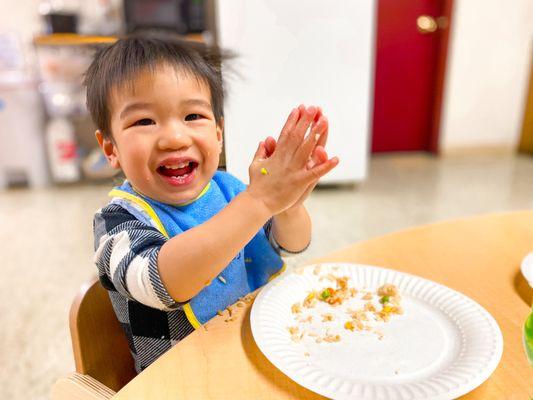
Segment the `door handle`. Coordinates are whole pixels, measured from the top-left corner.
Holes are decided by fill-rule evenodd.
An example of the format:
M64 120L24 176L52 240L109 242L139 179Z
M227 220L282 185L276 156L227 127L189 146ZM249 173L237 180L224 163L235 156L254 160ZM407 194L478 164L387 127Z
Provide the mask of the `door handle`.
M418 31L423 34L428 34L433 33L439 29L444 29L448 26L448 21L446 17L442 16L435 19L434 17L427 15L420 15L417 19L416 23Z

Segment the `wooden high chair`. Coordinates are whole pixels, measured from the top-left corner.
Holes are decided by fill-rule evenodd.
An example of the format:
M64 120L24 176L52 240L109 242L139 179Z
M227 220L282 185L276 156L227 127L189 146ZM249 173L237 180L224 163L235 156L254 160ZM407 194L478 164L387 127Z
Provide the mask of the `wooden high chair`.
M129 351L128 342L112 308L111 302L107 292L96 278L82 286L71 307L69 319L70 328L76 372L57 381L52 388L52 400L59 400L98 400L109 399L136 375L133 359Z

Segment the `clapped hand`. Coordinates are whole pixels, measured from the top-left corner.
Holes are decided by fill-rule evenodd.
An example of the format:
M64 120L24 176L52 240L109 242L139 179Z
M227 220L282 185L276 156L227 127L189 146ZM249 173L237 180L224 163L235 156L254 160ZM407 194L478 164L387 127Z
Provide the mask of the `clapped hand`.
M260 143L249 168L250 184L247 190L253 196L261 200L273 215L277 214L302 203L312 190L320 178L333 169L338 163L337 156L329 159L324 147L327 140L328 130L328 123L320 108L312 106L306 107L302 105L292 110L285 124L277 141L271 137Z

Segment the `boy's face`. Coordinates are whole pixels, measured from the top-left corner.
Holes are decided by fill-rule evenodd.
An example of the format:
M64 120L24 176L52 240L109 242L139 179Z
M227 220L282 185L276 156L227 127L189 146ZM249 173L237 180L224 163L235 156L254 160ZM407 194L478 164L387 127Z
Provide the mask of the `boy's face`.
M165 65L160 67L153 73L146 71L139 73L134 82L134 91L128 89L127 83L124 90L115 90L111 97L111 126L113 141L103 138L100 132L96 132L97 138L112 167L121 168L133 187L142 194L155 200L170 204L181 204L195 199L209 182L216 171L222 146L222 128L216 123L211 104L209 87L192 76L178 71L173 67Z

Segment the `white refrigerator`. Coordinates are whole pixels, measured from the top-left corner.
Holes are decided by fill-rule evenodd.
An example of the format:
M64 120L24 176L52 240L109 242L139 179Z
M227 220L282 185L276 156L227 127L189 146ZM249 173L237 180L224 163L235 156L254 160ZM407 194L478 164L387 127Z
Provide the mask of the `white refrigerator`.
M371 124L374 59L375 14L376 0L338 0L334 1L312 0L289 1L285 0L217 0L215 9L218 45L235 53L238 57L222 65L226 88L225 123L226 170L248 183L248 167L259 142L269 135L277 137L290 110L300 104L321 106L329 120L330 127L327 147L328 155L340 157L340 164L329 174L322 178L321 183L352 183L364 180L366 176Z

